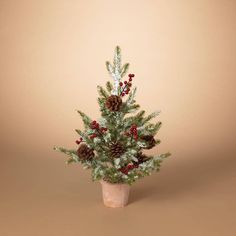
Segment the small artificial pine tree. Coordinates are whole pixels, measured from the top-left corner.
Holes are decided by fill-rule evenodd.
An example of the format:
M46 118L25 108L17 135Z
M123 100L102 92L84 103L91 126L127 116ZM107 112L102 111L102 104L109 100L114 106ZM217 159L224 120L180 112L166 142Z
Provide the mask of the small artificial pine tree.
M170 156L170 153L161 154L156 156L148 156L143 153L143 149L150 149L159 144L160 140L154 138L161 126L161 122L151 123L150 120L157 116L160 112L155 112L145 117L145 110L137 112L140 107L134 99L137 88L131 89L133 80L135 76L134 74L129 74L128 79L123 82L121 81L129 67L128 63L121 65L121 49L117 46L115 50L113 65L109 62L105 62L108 71L114 80L113 86L109 80L106 84L106 89L100 86L97 87L99 95L98 101L101 113L101 118L97 121L93 120L81 111L78 112L82 118L84 124L85 130L83 131L76 129L76 131L81 138L75 142L79 145L77 150L70 150L60 147L53 148L69 156L67 163L81 163L85 169L92 169L92 180L104 180L111 183L125 183L132 184L138 179L151 174L152 171L158 171L161 163L166 157Z

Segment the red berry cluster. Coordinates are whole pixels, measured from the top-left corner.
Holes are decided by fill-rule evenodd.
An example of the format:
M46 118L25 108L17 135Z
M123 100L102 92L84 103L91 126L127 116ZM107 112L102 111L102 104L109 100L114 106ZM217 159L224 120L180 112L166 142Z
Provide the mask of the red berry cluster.
M82 141L83 143L83 140L81 136L80 140L76 140L76 144L78 144L79 145Z
M98 122L94 120L94 121L91 122L90 127L92 129L96 131L96 133L93 133L90 137L90 139L93 139L99 135L103 135L103 133L107 131L107 128L103 127L100 127L99 123L96 123Z
M132 78L136 75L132 74L127 75L129 76L129 80L128 81L124 81L124 85L123 82L120 82L119 84L121 88L121 96L125 96L125 94L129 94L130 90L130 88L132 85L131 80L132 82Z
M127 132L125 132L126 137L127 136L130 136L134 138L136 142L138 139L138 135L137 126L138 125L134 124L129 128L131 129Z
M119 169L122 173L127 175L129 171L135 169L133 168L137 168L140 166L137 164L130 164L132 163L129 164L126 166Z
M99 129L99 122L98 124L95 120L90 123L90 128L93 129Z

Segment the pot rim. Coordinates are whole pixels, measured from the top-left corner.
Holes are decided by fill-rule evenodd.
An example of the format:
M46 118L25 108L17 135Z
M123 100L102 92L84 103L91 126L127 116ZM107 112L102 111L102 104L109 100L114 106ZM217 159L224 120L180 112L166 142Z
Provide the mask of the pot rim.
M117 185L123 185L131 187L130 186L130 185L126 183L111 183L102 179L99 181L102 185L103 183L106 184L114 186Z

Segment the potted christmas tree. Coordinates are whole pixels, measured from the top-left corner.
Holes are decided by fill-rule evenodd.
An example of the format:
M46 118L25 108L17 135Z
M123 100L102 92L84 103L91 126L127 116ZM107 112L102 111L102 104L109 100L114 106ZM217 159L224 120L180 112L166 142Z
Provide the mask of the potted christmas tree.
M92 175L92 179L100 181L102 185L104 204L109 207L124 207L128 202L130 185L142 177L150 175L152 171L158 171L161 163L166 157L170 156L170 152L154 156L147 155L142 152L146 149L150 149L159 144L160 140L154 138L161 126L161 122L151 123L150 121L160 113L155 112L146 116L144 110L138 111L140 107L135 100L136 88L132 89L132 85L135 75L130 73L126 80L122 81L129 67L128 63L121 65L121 51L117 45L112 66L111 62L106 62L106 66L109 73L114 80L113 84L108 81L105 88L98 86L98 92L99 94L98 101L101 113L101 118L97 120L93 120L81 111L78 112L82 118L84 125L84 131L75 129L79 136L78 140L76 140L77 148L73 150L66 149L61 147L55 147L54 149L68 155L67 163L80 163L86 169L91 169Z

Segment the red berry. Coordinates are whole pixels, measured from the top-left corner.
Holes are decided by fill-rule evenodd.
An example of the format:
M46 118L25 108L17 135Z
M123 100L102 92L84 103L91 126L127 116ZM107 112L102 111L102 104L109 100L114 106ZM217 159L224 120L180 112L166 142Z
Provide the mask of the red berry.
M127 94L130 92L127 90L124 92Z
M130 163L130 164L127 165L127 167L129 170L133 169L134 165Z
M127 84L127 81L124 81L124 84Z
M101 129L102 132L106 132L107 130L107 128L103 127Z
M137 129L137 125L135 124L133 124L130 129L133 129L131 130L136 129Z
M126 167L121 168L120 170L122 173L127 175L128 173L128 171Z
M84 138L80 137L80 141L84 140L82 139Z
M121 86L123 86L123 83L121 82L118 84Z
M79 140L78 140L76 140L76 144L78 144L79 146L80 142Z
M95 133L91 135L90 138L91 139L95 139L93 138L97 137L97 133L96 135Z
M131 73L131 77L134 77L136 75L132 74Z
M127 88L127 91L130 91L130 88Z
M96 124L97 123L95 119L93 122L92 120L92 124Z
M132 81L132 78L130 76L129 81Z
M122 96L125 96L125 93L122 93Z
M90 127L91 129L95 129L96 127L95 128L96 125L95 124L91 124Z
M128 86L131 87L132 85L132 83L128 83Z

